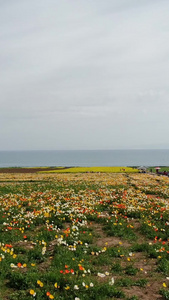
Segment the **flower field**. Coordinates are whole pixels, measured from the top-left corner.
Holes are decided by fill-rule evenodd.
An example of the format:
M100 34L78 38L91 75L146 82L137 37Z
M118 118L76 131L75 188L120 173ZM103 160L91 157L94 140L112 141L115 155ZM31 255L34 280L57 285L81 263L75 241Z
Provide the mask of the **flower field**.
M129 167L68 167L64 168L60 167L61 168L57 168L57 170L46 170L45 174L46 173L82 173L91 172L112 173L125 173L123 172L131 173L135 173L139 172L139 170L135 168ZM45 172L43 171L42 171L43 173Z
M123 299L132 300L143 299L147 300L154 299L169 299L169 178L165 176L160 176L149 174L142 174L134 173L39 173L29 174L14 173L6 174L0 173L0 300L28 300L35 299L40 300L57 299L84 300Z

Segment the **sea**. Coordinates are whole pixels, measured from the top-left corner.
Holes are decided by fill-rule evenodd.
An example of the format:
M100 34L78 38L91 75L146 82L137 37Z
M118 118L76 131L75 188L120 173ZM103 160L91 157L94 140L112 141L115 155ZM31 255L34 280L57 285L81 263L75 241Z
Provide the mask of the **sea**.
M0 167L40 167L53 166L51 167L60 166L65 166L69 167L74 166L80 166L84 167L95 166L143 166L147 167L150 166L169 166L169 149L165 150L51 150L45 151L47 150L25 151L0 151Z

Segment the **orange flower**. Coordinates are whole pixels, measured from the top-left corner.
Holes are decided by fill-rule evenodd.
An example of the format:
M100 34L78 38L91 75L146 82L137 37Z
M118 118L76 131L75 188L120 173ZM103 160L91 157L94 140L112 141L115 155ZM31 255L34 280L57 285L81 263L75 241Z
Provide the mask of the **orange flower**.
M5 244L5 247L10 248L12 248L12 245L10 244Z
M19 268L23 265L19 262L17 265Z

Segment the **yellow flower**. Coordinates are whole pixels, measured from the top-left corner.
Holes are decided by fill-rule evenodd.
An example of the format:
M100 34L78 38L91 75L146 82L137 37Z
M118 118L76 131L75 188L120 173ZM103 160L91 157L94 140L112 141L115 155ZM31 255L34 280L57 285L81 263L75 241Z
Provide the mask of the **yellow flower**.
M37 280L37 284L41 287L45 286L44 285L40 280Z
M32 288L29 293L30 293L30 296L31 294L34 298L36 295L36 293Z
M54 285L55 288L59 287L58 286L57 281Z
M54 297L51 293L49 296L49 299L54 299Z
M32 295L33 295L35 291L32 289L30 291L31 296Z
M66 286L65 289L66 290L70 289L70 287L68 286Z
M167 287L166 283L163 283L163 287L166 288Z

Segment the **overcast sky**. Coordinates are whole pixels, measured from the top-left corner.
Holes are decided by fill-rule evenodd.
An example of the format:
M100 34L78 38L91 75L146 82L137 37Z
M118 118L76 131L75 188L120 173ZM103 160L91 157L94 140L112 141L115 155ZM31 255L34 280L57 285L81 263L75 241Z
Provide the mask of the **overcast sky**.
M0 0L0 150L9 150L106 149L169 148L169 4L169 0L42 0Z

